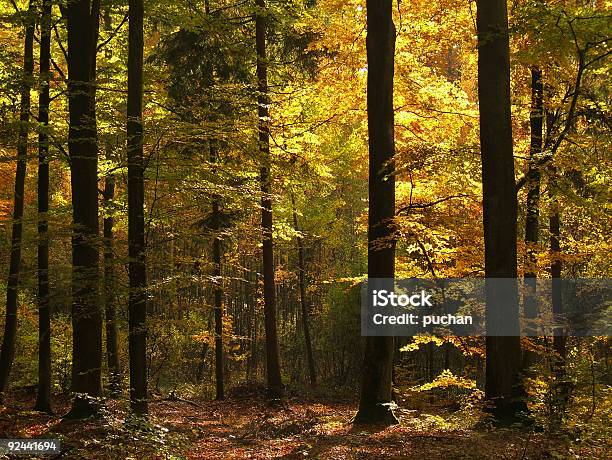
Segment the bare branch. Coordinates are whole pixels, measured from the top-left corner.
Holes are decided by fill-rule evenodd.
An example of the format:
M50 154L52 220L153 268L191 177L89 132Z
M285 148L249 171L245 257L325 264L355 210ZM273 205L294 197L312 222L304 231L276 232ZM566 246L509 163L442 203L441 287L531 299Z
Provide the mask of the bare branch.
M126 12L122 20L117 26L111 33L109 37L98 45L96 48L96 52L98 52L102 49L115 38L119 31L126 22L127 22L129 16Z
M471 196L467 194L457 194L459 195L454 195L443 198L432 202L426 203L412 203L407 206L400 208L396 213L397 216L403 213L407 213L414 209L424 209L429 208L453 199L460 198L466 198Z

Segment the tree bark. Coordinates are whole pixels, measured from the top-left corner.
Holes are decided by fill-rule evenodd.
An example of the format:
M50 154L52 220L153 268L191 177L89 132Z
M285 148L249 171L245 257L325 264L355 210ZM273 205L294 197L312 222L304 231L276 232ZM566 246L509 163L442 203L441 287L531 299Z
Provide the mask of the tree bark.
M129 0L129 7L128 92L127 115L128 188L128 231L129 253L129 343L130 365L130 398L132 411L140 416L148 413L147 394L146 333L147 280L145 248L143 132L142 119L143 83L143 59L144 37L143 23L144 9L143 0Z
M507 8L506 0L477 0L478 56L478 84L480 119L480 135L482 162L484 235L485 243L485 278L507 278L503 285L486 288L486 321L487 327L486 348L486 379L485 390L486 398L492 402L492 411L498 420L514 419L524 407L521 398L523 394L520 376L522 360L520 343L518 289L516 282L517 272L517 202L515 187L511 118L509 44ZM494 336L502 326L507 331L515 331L513 336Z
M530 179L527 201L525 232L525 242L527 245L527 266L525 272L525 278L536 278L536 255L533 246L538 244L539 222L540 178L540 174L539 169L535 168L532 172L528 172ZM529 169L534 168L534 164L537 160L538 155L542 153L543 137L543 120L544 116L543 101L543 93L542 72L538 67L531 68L531 100L530 129L531 133L530 154L530 162Z
M104 253L104 282L105 290L104 295L107 363L109 374L109 388L111 397L115 398L119 396L120 392L121 380L119 356L118 351L118 340L116 310L115 299L117 286L115 277L114 242L114 226L113 207L112 203L115 196L115 177L113 173L105 178L105 185L103 194L105 214L103 221ZM107 144L106 149L108 158L111 147Z
M395 28L392 18L392 0L367 0L367 25L368 93L367 98L369 141L369 209L368 232L368 279L378 278L389 279L390 289L393 289L393 279L395 275L395 193L393 80L394 76ZM394 343L394 337L366 337L359 410L354 419L355 423L398 423L391 408L392 398L392 378Z
M72 245L73 251L73 302L72 306L73 346L72 387L75 397L72 408L67 416L71 418L84 418L97 413L101 394L102 336L102 318L98 295L99 267L98 238L99 234L97 168L98 161L97 130L95 116L95 72L97 33L99 22L99 1L73 0L66 7L68 43L69 146L74 230Z
M35 409L42 412L51 413L51 333L48 272L49 268L49 256L48 223L47 218L49 207L49 160L48 155L49 147L47 130L49 119L50 91L49 84L52 0L43 0L42 6L39 65L40 69L39 120L40 127L39 140L38 185L38 248L37 252L38 274L39 341L38 364L38 388Z
M310 329L309 311L306 296L306 276L304 256L304 246L302 237L300 235L300 231L298 223L298 217L293 192L291 196L294 229L297 235L296 238L298 253L299 287L301 308L302 324L306 349L309 374L310 382L312 386L316 386L316 371Z
M538 160L538 155L542 153L543 137L543 121L544 117L542 73L540 69L534 66L531 70L531 99L530 130L531 134L529 170L527 174L529 178L526 208L525 241L526 248L525 271L524 313L530 335L534 335L535 331L529 321L534 319L538 316L537 289L537 252L536 247L539 241L540 171L535 165ZM527 369L535 362L537 357L535 353L526 349L524 353L523 367Z
M214 301L215 335L215 368L216 390L216 400L224 400L224 365L223 342L223 291L222 268L222 241L220 235L221 226L220 223L220 198L218 194L214 194L212 204L213 256ZM211 139L209 147L210 160L213 165L218 161L218 152L215 141ZM205 0L205 14L210 15L210 4L208 0ZM211 71L211 81L214 78Z
M224 369L223 346L223 294L222 263L222 243L220 233L221 228L220 221L220 198L218 194L214 194L212 204L213 256L214 301L215 331L215 366L216 388L216 399L220 400L224 399ZM214 141L211 141L210 150L210 159L213 164L217 162L218 154Z
M10 258L7 288L6 313L2 349L0 353L0 401L7 386L10 373L14 359L17 330L18 292L21 262L22 223L24 204L24 193L26 172L29 128L29 116L31 101L30 93L32 82L34 62L33 57L33 48L35 21L34 2L31 0L28 8L25 25L23 76L20 98L20 120L17 150L17 161L14 190L14 202Z
M553 336L553 364L552 364L554 379L553 389L554 393L553 398L554 410L551 424L556 428L560 427L564 417L569 399L570 387L566 377L566 370L565 366L567 354L566 346L567 340L565 327L554 327ZM562 322L564 312L562 294L561 279L563 264L560 258L561 250L560 244L561 238L561 217L558 203L551 185L551 214L549 220L551 263L550 270L552 282L552 310L555 321Z
M563 308L562 292L560 282L562 272L563 264L560 258L561 250L560 245L561 235L560 231L561 227L561 217L557 200L554 196L554 192L551 191L551 199L552 213L549 219L550 243L550 248L552 260L550 268L552 283L552 310L556 320L560 319L564 313ZM558 380L562 380L565 376L566 342L566 338L564 328L555 328L553 339L553 347L556 354L555 361L555 374Z
M563 313L562 292L559 283L562 272L562 262L560 258L560 222L561 220L557 200L553 197L552 204L553 208L553 212L549 219L550 241L550 247L552 259L550 270L552 282L552 307L555 318L559 318ZM566 346L566 338L564 332L561 328L555 328L555 332L553 338L553 347L556 354L555 365L555 373L558 379L564 378L565 370Z
M103 225L104 251L104 289L106 344L106 353L109 376L109 393L112 398L119 397L121 390L121 373L118 349L118 337L115 299L117 286L115 274L114 245L114 218L113 201L115 197L115 175L112 171L105 178L103 197L104 214ZM112 151L115 146L111 139L113 135L107 135L105 141L105 151L106 161L111 160L113 156ZM104 29L109 34L113 29L109 5L104 12ZM106 52L106 58L109 59L113 56L110 46Z
M271 167L270 149L269 140L270 135L269 126L269 96L268 92L266 36L267 24L265 0L256 0L257 11L256 16L256 41L258 97L259 137L259 146L261 157L260 180L262 196L262 230L263 242L262 249L263 265L264 317L266 353L267 389L268 397L273 399L282 397L284 392L281 376L276 317L276 301L273 238L273 224L270 171Z

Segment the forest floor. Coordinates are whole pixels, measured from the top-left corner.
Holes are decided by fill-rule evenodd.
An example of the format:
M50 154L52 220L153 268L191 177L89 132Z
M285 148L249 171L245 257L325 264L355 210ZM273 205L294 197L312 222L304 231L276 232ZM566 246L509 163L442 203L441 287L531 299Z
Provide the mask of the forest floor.
M261 396L233 397L221 402L189 400L174 397L158 398L150 403L151 417L146 429L136 429L125 421L125 403L110 401L102 418L85 422L66 421L56 416L49 416L31 411L34 396L25 393L7 394L8 405L0 408L0 438L60 438L63 452L55 458L78 459L258 459L276 458L293 459L315 458L326 459L497 459L606 458L603 450L588 448L581 452L559 440L551 439L542 434L519 430L483 429L458 429L440 422L442 416L424 411L397 410L401 424L391 427L365 428L352 426L351 419L357 407L354 403L289 399L281 406L271 407ZM55 401L57 411L68 409L68 400Z

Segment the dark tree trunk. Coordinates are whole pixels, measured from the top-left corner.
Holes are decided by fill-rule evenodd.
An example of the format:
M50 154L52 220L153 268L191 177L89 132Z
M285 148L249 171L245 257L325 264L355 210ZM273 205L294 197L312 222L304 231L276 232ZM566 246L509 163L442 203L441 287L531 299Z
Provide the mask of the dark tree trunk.
M104 204L103 234L104 242L104 289L106 344L107 363L109 375L109 388L111 397L116 398L120 395L121 380L120 365L118 350L118 340L116 310L116 287L114 249L114 216L113 201L115 197L115 174L111 172L106 176L103 196ZM105 142L105 151L106 161L111 160L113 156L112 152L115 147L109 134ZM104 27L106 32L111 33L112 27L110 5L104 11ZM106 53L106 58L109 59L113 56L110 46Z
M539 241L540 171L535 165L542 151L543 139L543 121L544 117L542 71L534 66L531 70L531 102L530 125L531 138L530 147L530 161L527 176L531 178L527 184L528 188L526 208L525 239L526 249L525 272L524 313L529 331L532 335L536 332L528 321L535 319L538 314L538 306L536 294L537 284L537 254L536 246ZM537 357L535 353L525 349L524 354L523 368L527 369L535 362Z
M550 268L552 283L552 307L554 316L558 320L562 317L563 311L562 292L560 282L562 271L562 262L560 258L560 232L561 220L557 202L553 195L552 202L553 211L549 219L550 241L550 248L552 261ZM566 342L565 331L561 328L555 328L553 339L553 347L555 352L554 367L555 373L557 380L563 380L565 376Z
M30 96L34 65L33 54L33 48L35 21L34 1L30 1L25 24L23 79L20 98L20 121L17 150L17 162L15 178L12 232L9 270L7 284L6 312L2 350L0 354L0 400L8 384L9 377L14 358L17 331L18 291L21 263L22 223L24 203L24 192L26 172L29 128Z
M536 295L537 281L537 251L540 211L540 171L535 165L539 158L539 154L542 153L542 142L544 119L544 112L542 76L542 71L535 66L531 68L531 113L529 119L531 131L531 143L529 151L529 168L527 175L530 179L527 185L527 206L525 224L525 244L527 253L525 263L525 276L524 309L529 335L534 335L536 331L530 321L535 319L538 314L538 303ZM526 370L536 362L537 356L533 351L525 350L523 357L523 368Z
M222 257L222 243L220 233L221 228L220 221L220 198L218 194L214 194L212 204L213 254L214 303L215 329L215 366L216 388L216 399L220 400L224 399L224 370L223 347L223 300ZM218 155L216 147L211 140L210 151L210 159L213 164L217 162Z
M395 273L395 233L394 218L395 214L394 141L393 81L394 75L395 29L392 18L392 0L367 0L367 25L368 93L367 97L369 142L369 210L368 233L368 278L381 278L393 280ZM355 419L355 423L398 423L391 408L392 396L392 378L394 343L393 337L367 337L362 373L361 393L359 409ZM394 283L390 280L390 290Z
M101 372L102 352L101 348L102 318L99 300L99 268L98 239L99 233L98 210L97 168L98 154L96 116L96 50L99 22L99 0L81 0L68 5L66 9L68 37L69 103L70 120L69 141L74 232L73 237L73 303L72 307L73 345L72 386L75 397L72 408L67 417L84 418L94 414L98 411L101 394Z
M51 22L52 4L51 0L43 0L42 8L39 64L40 68L39 123L41 127L39 135L38 194L38 247L37 252L38 274L39 341L38 364L38 388L35 409L42 412L51 413L51 333L48 277L49 259L48 224L47 218L49 207L49 163L48 153L49 149L47 129L49 120L50 93L49 86L51 32Z
M220 198L218 194L214 194L212 202L213 258L214 300L215 338L215 369L216 391L216 400L224 400L224 364L223 341L223 291L222 268L222 242L220 234L221 227L220 222ZM209 146L210 160L213 165L218 161L218 151L214 140L211 140ZM210 4L208 0L205 0L205 13L210 15ZM202 371L204 362L205 353L202 354ZM210 79L214 78L211 71Z
M564 327L555 327L553 333L553 373L555 380L553 386L553 403L554 407L552 419L552 424L555 429L561 426L569 400L570 388L570 383L566 377L566 370L565 366L567 354L566 347L566 331ZM562 262L560 258L561 220L558 203L554 195L551 183L551 214L549 220L551 263L550 269L552 281L552 308L555 321L563 322L563 304L561 282Z
M130 395L131 407L134 413L141 415L148 413L147 394L146 333L147 276L146 271L145 242L143 131L142 120L143 76L143 58L144 36L143 23L144 9L142 0L129 0L129 25L127 131L128 173L128 222L129 258L129 343L130 365Z
M312 345L310 330L309 311L306 296L306 276L304 256L304 246L298 223L298 217L293 194L291 194L291 199L292 205L294 229L297 234L296 238L298 253L299 285L302 323L304 334L310 381L312 386L316 386L316 370Z
M117 284L116 283L114 262L114 239L113 228L114 226L113 207L112 203L115 196L115 177L112 173L105 178L105 184L103 197L104 201L105 215L103 222L104 252L104 288L106 343L107 363L109 374L110 393L111 397L115 398L119 396L121 383L120 366L118 351L118 340L116 310L115 300ZM110 145L107 145L107 159L109 155Z
M552 297L553 312L555 316L559 316L563 314L563 308L560 285L558 281L561 277L562 263L559 258L560 250L560 214L557 209L550 218L550 246L553 259L551 266L551 276L553 284ZM563 378L565 372L566 344L566 338L563 331L556 331L553 339L554 349L557 356L555 369L558 378Z
M538 244L539 224L540 179L539 168L533 166L538 159L538 155L542 154L543 136L543 120L544 116L543 103L543 93L542 72L538 67L531 68L531 102L530 125L531 136L530 149L530 160L528 176L529 176L527 203L526 212L525 237L525 242L527 245L527 256L525 274L525 278L536 278L536 255L533 246Z
M265 0L256 0L257 11L256 16L256 42L257 64L258 100L259 134L259 145L261 156L260 178L262 197L262 229L263 243L262 247L263 267L264 321L266 336L265 342L266 350L267 392L271 399L283 397L284 390L281 377L276 318L276 302L273 243L273 225L270 170L271 166L269 139L270 135L269 126L269 112L268 108L269 100L267 75L266 36L267 24Z
M69 108L69 143L74 231L73 238L73 303L72 308L73 346L72 389L75 394L73 406L67 417L82 418L95 414L98 409L101 392L102 338L102 316L98 297L99 267L98 238L99 234L97 168L98 161L97 130L95 118L95 72L97 36L99 21L99 2L95 0L74 0L67 3L66 11L68 36Z
M524 406L521 400L523 394L520 374L522 362L520 342L518 288L515 280L517 276L517 202L515 187L510 98L510 74L507 5L505 0L477 0L478 56L478 83L480 118L480 135L482 162L484 235L485 241L485 277L490 278L505 278L509 280L494 288L488 287L486 291L486 320L488 334L486 338L486 376L485 393L488 400L492 402L493 412L498 420L513 419ZM494 336L502 326L508 331L515 331L513 336Z

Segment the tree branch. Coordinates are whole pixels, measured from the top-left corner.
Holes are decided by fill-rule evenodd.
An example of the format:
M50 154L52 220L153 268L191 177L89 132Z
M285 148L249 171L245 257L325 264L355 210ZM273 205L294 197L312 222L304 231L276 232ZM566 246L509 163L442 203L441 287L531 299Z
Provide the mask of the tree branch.
M98 45L96 48L96 52L98 52L102 49L117 35L119 31L126 22L127 22L129 16L126 12L122 20L117 26L111 33L109 37Z
M465 194L460 194L456 195L449 196L429 203L413 203L407 206L400 208L396 213L397 216L403 213L407 213L414 209L423 209L435 206L444 202L452 200L452 199L469 197L471 195Z

